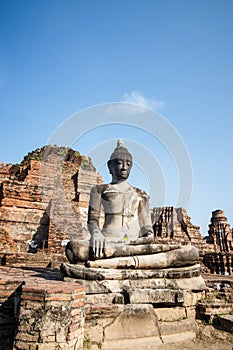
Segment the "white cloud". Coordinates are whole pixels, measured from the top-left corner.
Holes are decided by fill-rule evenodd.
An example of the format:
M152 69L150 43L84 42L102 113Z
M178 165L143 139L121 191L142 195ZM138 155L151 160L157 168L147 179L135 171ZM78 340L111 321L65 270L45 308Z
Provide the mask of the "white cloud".
M109 114L119 113L129 115L133 115L138 114L145 113L149 110L147 109L154 110L155 110L164 106L164 102L146 98L143 94L136 90L128 94L124 94L119 103L112 104L112 105L107 108L106 112Z
M106 110L106 113L109 114L116 114L118 113L126 115L133 115L137 114L144 113L148 110L138 105L133 104L124 102L117 102L119 103L114 103L108 106Z
M152 99L147 98L140 92L136 90L134 91L133 91L129 94L124 94L121 100L121 102L138 105L139 106L143 108L148 109L154 110L160 108L164 106L164 102L163 101L159 101Z

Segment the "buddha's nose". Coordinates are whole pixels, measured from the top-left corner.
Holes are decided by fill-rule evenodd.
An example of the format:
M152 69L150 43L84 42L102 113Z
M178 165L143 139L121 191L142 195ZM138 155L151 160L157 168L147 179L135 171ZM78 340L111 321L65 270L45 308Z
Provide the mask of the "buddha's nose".
M127 166L126 162L123 162L122 166L122 170L126 170L127 168Z

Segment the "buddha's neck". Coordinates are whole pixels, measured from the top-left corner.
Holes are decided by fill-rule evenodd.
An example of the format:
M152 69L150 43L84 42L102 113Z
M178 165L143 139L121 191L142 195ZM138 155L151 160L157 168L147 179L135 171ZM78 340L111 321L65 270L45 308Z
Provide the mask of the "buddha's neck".
M111 183L111 185L112 185L117 188L117 189L121 191L125 191L126 189L130 187L130 186L127 182L126 180L122 180L118 181L113 180Z

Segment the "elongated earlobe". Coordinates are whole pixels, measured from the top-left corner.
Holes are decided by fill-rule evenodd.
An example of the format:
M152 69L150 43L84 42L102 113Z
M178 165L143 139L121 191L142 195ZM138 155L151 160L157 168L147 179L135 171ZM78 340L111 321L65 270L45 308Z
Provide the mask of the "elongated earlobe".
M112 162L110 159L107 163L109 171L109 172L112 176Z

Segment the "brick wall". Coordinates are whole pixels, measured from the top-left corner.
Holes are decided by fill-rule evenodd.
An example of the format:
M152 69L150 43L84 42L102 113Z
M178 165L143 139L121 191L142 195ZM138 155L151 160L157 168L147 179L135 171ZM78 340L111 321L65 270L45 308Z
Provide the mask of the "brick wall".
M84 334L84 308L85 288L76 283L68 283L60 280L59 271L47 269L40 273L38 269L34 271L7 267L2 267L0 278L0 348L12 350L52 350L56 348L64 350L77 350L82 349Z
M96 172L89 159L70 149L47 146L30 153L25 157L21 165L16 165L0 163L0 250L5 253L13 252L24 253L29 251L30 242L35 241L38 249L42 249L46 248L51 253L59 253L64 255L64 246L61 246L62 241L78 237L81 238L87 235L86 221L90 190L96 183L101 181L100 177ZM85 168L81 168L83 163Z
M84 299L85 295L84 288L76 284L70 284L59 281L46 281L38 285L28 283L22 287L22 291L20 307L20 314L18 330L15 338L14 347L15 350L29 350L33 349L42 350L54 350L58 348L65 350L77 350L82 349L83 345L84 331Z

